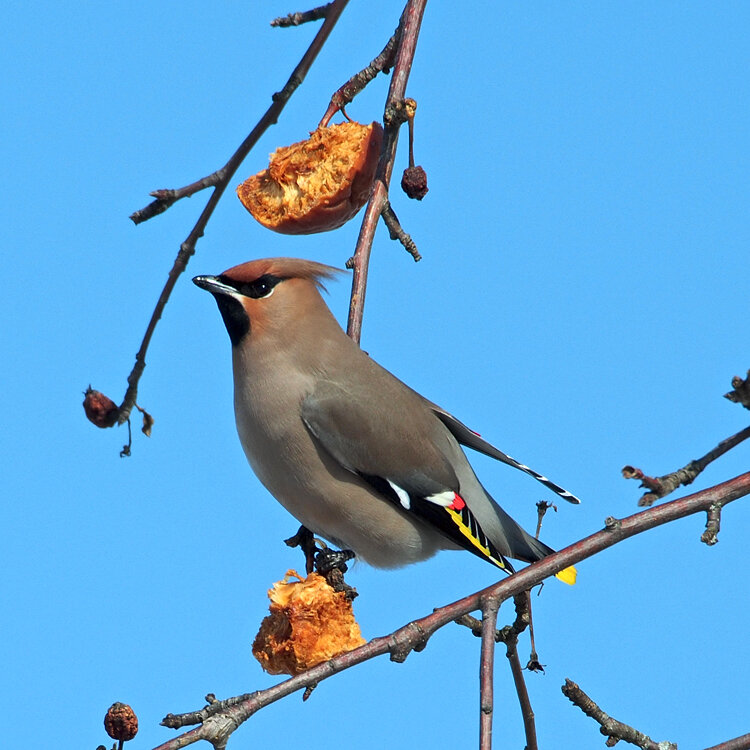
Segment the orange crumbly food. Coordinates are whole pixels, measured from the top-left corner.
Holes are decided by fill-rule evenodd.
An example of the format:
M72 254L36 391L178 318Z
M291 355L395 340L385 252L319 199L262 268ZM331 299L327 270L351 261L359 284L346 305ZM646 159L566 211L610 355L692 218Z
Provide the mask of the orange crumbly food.
M290 570L282 581L277 582L268 593L271 603L269 608L270 614L264 618L252 647L253 654L266 672L273 674L296 675L339 654L349 651L366 643L354 618L351 603L344 593L334 591L322 576L312 572L304 581L296 572Z
M268 168L249 178L236 189L242 203L258 222L269 229L286 234L307 234L327 231L340 227L355 215L368 199L378 161L383 135L382 127L376 122L366 125L355 122L346 122L326 127L320 127L312 132L309 139L276 150L271 156Z

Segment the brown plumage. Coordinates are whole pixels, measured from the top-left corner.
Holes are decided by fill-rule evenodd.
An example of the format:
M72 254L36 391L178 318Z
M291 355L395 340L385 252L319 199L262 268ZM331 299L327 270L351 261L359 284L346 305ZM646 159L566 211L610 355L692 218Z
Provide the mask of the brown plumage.
M377 364L343 332L320 295L322 284L340 271L312 261L276 258L246 262L216 277L198 276L193 281L214 295L232 342L235 416L240 439L252 469L274 497L308 529L379 567L394 567L424 559L441 549L464 548L510 571L506 556L532 562L551 552L550 548L527 534L488 494L473 472L459 442L528 472L573 503L578 500L545 478L497 450L443 410L419 395Z

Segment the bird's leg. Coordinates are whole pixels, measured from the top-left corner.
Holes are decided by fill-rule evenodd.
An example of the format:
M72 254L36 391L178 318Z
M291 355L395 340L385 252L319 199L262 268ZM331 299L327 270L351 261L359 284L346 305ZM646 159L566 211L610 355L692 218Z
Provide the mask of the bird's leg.
M314 570L315 560L317 550L316 541L311 531L304 526L301 526L295 535L285 540L285 544L291 547L300 547L305 555L305 567L307 576Z

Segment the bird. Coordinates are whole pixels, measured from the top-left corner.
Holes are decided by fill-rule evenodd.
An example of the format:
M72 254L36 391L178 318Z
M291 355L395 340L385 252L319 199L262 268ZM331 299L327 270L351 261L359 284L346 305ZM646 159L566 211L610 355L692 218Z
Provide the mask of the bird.
M574 504L581 500L537 472L500 451L445 410L418 393L374 361L342 330L323 298L324 285L343 271L311 260L278 257L248 261L216 275L195 276L192 282L213 295L231 341L235 416L238 435L249 464L269 493L309 531L377 568L395 568L422 561L445 549L465 549L510 574L515 571L508 558L533 563L554 551L524 530L491 496L473 471L463 447L473 449L529 474L560 497ZM574 583L575 571L570 567L557 575L564 581Z

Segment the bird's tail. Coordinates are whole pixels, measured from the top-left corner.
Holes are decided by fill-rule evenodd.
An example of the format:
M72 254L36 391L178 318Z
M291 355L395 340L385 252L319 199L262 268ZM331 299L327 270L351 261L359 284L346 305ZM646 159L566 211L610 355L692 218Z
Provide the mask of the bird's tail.
M499 531L503 535L505 544L509 550L506 554L510 557L530 563L538 561L555 552L555 550L529 534L487 494L492 502L499 521L499 529L495 529L495 534ZM571 566L557 573L555 577L568 584L572 585L576 582L577 570ZM491 539L494 535L489 530L484 529Z

